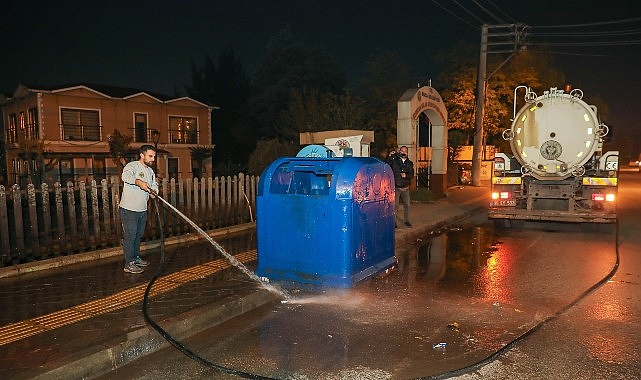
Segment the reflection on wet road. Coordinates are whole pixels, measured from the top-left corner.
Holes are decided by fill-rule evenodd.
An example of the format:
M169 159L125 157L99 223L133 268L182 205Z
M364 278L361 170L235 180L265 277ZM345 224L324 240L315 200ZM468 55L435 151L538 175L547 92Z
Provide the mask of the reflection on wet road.
M477 220L423 238L397 251L398 267L389 274L366 281L351 289L292 289L294 301L285 304L277 303L248 313L191 338L186 343L205 358L225 366L272 378L357 379L414 378L444 373L479 362L580 296L583 292L610 272L615 261L613 232L586 232L575 226L533 225L520 230L495 230L493 225ZM164 378L173 372L204 379L212 374L175 351L167 350L143 358L111 375L127 378L127 373L146 373Z

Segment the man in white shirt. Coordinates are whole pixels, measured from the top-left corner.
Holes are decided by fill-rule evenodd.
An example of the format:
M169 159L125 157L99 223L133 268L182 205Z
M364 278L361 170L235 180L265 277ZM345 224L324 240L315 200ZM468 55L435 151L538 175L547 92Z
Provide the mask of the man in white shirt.
M125 166L121 177L124 183L119 209L123 228L123 250L125 258L124 272L137 274L145 271L141 267L146 267L149 263L140 257L140 242L145 230L147 218L147 208L149 197L154 197L153 193L157 193L158 188L153 167L157 150L154 146L145 144L140 147L140 160L130 162Z

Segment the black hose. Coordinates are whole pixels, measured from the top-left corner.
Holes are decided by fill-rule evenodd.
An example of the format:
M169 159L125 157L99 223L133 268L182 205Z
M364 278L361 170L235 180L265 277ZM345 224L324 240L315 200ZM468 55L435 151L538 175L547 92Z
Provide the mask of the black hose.
M437 375L422 377L421 380L445 379L466 374L470 372L475 371L495 360L515 345L545 325L558 318L567 311L594 291L610 280L614 276L618 269L620 263L619 242L619 225L617 219L615 223L615 237L616 249L615 247L616 259L615 264L611 270L606 276L582 293L574 300L537 324L496 351L484 359L474 364L462 368Z
M160 227L160 239L161 261L158 269L153 278L149 281L144 294L142 308L143 314L145 321L167 341L181 352L191 359L201 364L218 371L248 379L265 380L277 380L272 378L266 377L245 372L225 367L210 361L200 356L184 345L183 343L176 339L155 322L150 316L148 312L149 295L155 282L164 272L166 265L164 262L164 252L165 248L164 241L164 236L157 198L158 194L154 200L157 213L158 223Z
M484 359L478 362L460 369L455 370L436 375L419 378L424 380L441 379L445 379L466 374L470 372L475 371L495 360L519 342L523 340L545 325L558 318L563 314L612 278L616 273L620 264L619 241L619 225L617 219L615 223L615 246L616 260L614 266L606 276L582 293L574 300L537 324L496 351ZM148 314L148 308L149 294L155 282L163 273L165 268L164 259L164 237L157 199L154 199L160 229L161 249L161 263L157 272L147 285L144 295L143 302L143 314L146 322L153 328L166 340L177 349L188 357L203 365L225 373L238 376L243 378L261 380L277 380L277 379L249 373L222 366L201 357L172 336L156 323Z
M161 256L160 263L164 263L165 251L165 241L164 236L163 225L160 214L160 209L159 207L157 198L153 198L158 222L158 226L160 235L160 252Z

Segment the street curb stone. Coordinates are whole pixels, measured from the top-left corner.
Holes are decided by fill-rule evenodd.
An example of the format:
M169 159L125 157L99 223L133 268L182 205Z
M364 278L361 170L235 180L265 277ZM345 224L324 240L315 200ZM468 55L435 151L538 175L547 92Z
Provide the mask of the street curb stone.
M82 352L74 354L74 358L65 358L59 363L54 362L49 365L52 369L40 374L23 377L36 380L59 379L69 379L73 378L82 379L94 378L119 368L143 356L157 351L170 345L159 333L149 326L138 329L127 333L124 341L109 343L99 350L90 348ZM264 289L253 290L240 297L217 301L162 321L163 328L178 340L184 339L249 311L278 300L278 296Z

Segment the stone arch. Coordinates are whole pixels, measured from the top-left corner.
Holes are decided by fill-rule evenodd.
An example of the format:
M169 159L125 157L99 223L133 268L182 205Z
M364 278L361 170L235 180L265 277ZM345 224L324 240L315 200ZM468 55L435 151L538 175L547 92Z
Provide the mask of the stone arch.
M409 89L398 99L397 138L398 146L407 146L410 159L415 163L415 169L417 173L423 169L427 169L431 162L431 171L429 185L430 190L436 194L443 194L447 187L447 110L439 93L433 88L429 86L424 86L419 88ZM428 117L431 127L431 149L422 149L418 143L418 123L421 113Z

